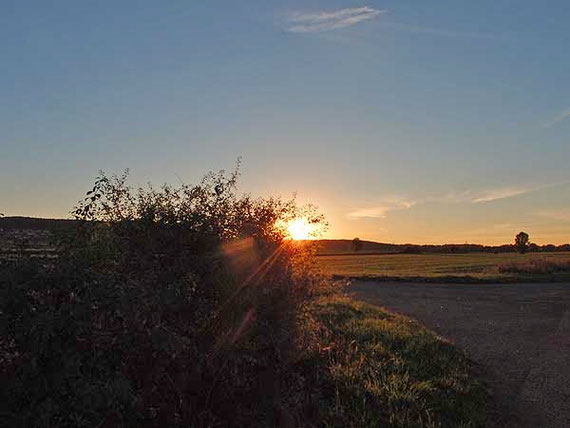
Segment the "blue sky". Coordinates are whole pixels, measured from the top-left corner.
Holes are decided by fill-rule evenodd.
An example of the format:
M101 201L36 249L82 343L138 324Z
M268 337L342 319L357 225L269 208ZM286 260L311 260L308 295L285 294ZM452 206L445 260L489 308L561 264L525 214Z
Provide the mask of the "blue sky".
M300 200L317 203L332 223L329 237L365 238L393 242L506 242L522 229L538 242L570 242L570 10L566 1L433 1L176 1L3 1L0 5L1 70L0 91L0 213L64 218L89 186L99 169L114 173L130 167L134 184L194 181L210 169L232 168L238 155L243 157L242 191L260 195L278 194L288 198L295 190Z

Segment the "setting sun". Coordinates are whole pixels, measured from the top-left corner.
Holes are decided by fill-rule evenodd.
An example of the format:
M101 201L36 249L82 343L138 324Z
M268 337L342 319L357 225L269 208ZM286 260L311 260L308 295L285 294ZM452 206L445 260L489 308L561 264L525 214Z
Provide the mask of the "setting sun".
M313 232L314 227L304 218L297 218L289 222L287 226L287 231L290 236L292 240L303 240L312 239L311 233Z

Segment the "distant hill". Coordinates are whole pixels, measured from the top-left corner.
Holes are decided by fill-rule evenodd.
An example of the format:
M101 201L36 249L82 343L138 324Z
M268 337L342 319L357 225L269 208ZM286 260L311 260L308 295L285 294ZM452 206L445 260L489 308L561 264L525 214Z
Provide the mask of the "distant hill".
M326 239L317 241L317 254L323 256L329 255L352 254L357 254L361 255L370 254L395 254L399 253L406 254L435 253L462 254L466 253L481 252L494 253L515 252L516 250L513 245L507 244L496 246L488 246L476 244L453 244L431 245L403 244L393 244L381 243L370 241L361 241L362 247L359 252L355 252L352 244L352 240L342 239L332 240ZM530 252L541 252L570 251L570 244L565 244L557 246L551 244L540 246L531 243Z
M324 239L318 241L317 245L318 249L317 251L319 255L334 254L339 254L354 253L352 244L352 240L346 239ZM371 254L386 253L392 253L401 252L399 245L395 244L380 243L371 241L367 241L361 240L362 247L358 254L373 253Z
M51 231L60 230L72 227L76 222L75 220L57 219L51 219L17 216L10 217L0 217L0 230L46 230Z

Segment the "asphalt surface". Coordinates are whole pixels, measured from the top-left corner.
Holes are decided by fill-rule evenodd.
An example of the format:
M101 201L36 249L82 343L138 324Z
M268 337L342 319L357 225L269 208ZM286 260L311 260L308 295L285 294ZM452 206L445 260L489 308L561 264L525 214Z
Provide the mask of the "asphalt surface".
M522 428L570 428L570 283L553 284L440 284L362 281L354 281L349 290L356 298L414 318L465 350L476 364L477 370L489 387L492 396L488 411L489 427Z

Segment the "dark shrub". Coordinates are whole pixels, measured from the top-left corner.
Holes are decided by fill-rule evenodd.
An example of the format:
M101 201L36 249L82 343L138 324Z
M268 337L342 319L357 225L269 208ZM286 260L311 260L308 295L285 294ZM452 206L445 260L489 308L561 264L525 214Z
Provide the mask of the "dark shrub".
M293 201L235 196L236 172L228 177L223 172L207 175L199 185L132 190L127 184L125 176L99 176L87 197L73 212L80 225L60 246L57 261L43 266L29 259L4 264L0 270L1 296L0 354L2 391L0 396L2 420L10 427L95 426L234 426L271 425L295 399L283 392L292 381L283 375L283 367L293 349L295 310L305 299L324 290L326 282L311 271L307 248L284 240L283 224L289 219L304 215L312 224L323 225L323 219L312 207L298 208Z

